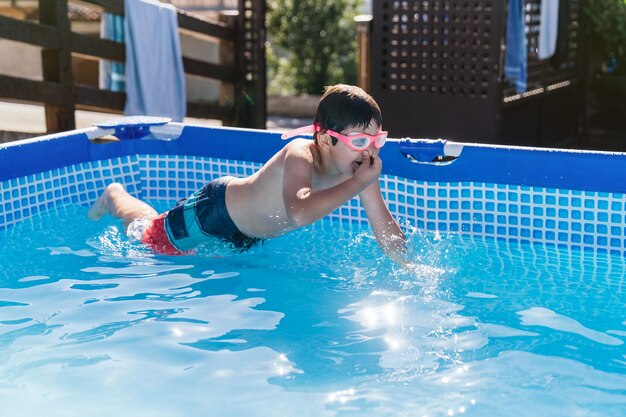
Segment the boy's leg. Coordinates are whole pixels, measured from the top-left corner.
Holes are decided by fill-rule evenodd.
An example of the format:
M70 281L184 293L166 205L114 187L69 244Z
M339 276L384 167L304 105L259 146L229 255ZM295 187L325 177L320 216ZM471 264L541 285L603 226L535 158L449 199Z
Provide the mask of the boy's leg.
M106 214L109 214L116 218L122 218L124 229L133 221L140 218L151 218L157 216L158 213L151 206L132 196L127 192L121 184L117 183L111 183L105 190L88 212L88 217L94 220L98 220Z

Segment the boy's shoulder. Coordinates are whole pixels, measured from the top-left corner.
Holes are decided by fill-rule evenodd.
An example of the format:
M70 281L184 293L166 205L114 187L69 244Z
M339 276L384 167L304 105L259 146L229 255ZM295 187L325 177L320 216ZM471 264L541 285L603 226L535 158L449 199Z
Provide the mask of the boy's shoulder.
M308 159L313 157L313 153L316 145L312 140L308 139L297 138L287 143L283 149L285 150L287 154L291 156L304 157Z

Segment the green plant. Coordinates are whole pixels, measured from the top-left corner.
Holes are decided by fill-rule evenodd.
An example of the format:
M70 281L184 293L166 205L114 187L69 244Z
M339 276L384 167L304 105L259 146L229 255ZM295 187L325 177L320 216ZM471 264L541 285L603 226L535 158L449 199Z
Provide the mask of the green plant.
M619 73L626 74L626 0L590 0L585 3L584 9L584 13L588 20L593 50L596 55L596 67L601 67L605 72L607 68Z
M342 82L355 84L357 71L356 56L356 29L354 20L360 0L268 0L268 61L270 84L270 93L321 94L326 85Z

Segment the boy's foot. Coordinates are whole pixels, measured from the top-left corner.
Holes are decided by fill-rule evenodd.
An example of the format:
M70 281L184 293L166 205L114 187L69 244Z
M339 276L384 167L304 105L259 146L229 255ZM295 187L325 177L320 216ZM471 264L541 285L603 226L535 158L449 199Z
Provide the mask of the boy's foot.
M117 183L109 184L105 190L90 209L88 212L88 217L93 220L97 221L105 215L109 213L110 208L110 194L113 189L120 187L123 189L122 185Z
M96 221L103 217L107 212L106 206L104 200L106 190L97 200L88 212L88 217L91 219Z

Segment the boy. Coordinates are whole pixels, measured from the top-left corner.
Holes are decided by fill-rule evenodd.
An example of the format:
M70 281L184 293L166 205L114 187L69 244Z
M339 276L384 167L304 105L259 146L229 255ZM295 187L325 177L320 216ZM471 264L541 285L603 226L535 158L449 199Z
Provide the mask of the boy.
M158 252L168 254L181 254L194 248L210 234L231 242L238 248L247 248L259 240L278 236L322 218L358 194L378 242L384 253L399 261L405 249L405 237L383 201L378 179L383 166L377 152L385 143L387 132L381 131L382 119L379 107L372 97L356 86L337 85L327 88L318 105L313 125L291 131L283 135L284 140L307 133L313 133L313 141L296 138L277 153L257 172L246 178L223 177L211 182L188 198L180 201L175 208L160 215L149 205L129 195L120 184L110 184L88 213L94 221L108 213L122 220L128 235L135 235Z

